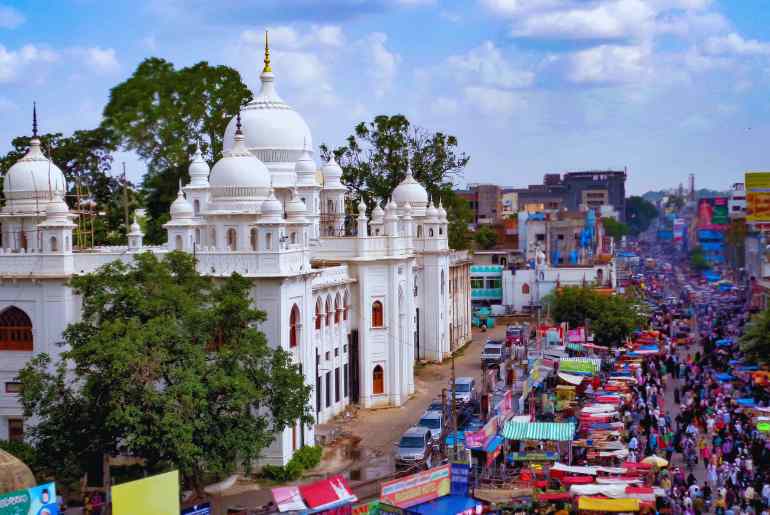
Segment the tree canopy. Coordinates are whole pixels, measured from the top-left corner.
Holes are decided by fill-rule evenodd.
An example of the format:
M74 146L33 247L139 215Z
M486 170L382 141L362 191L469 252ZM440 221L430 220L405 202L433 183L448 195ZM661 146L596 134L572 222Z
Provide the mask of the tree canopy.
M699 272L707 270L711 267L710 266L705 256L703 249L699 245L691 251L690 256L690 265L694 270Z
M497 243L497 231L486 225L480 225L474 233L474 240L477 247L482 250L489 250L495 247Z
M241 106L254 98L236 70L226 66L211 66L205 61L177 70L171 62L152 57L141 62L132 76L111 90L108 104L104 109L102 127L113 135L113 143L123 149L135 151L148 165L142 186L149 218L147 237L148 242L160 243L166 239L162 226L168 219L168 208L176 197L179 179L188 180L188 166L196 144L200 144L203 153L212 164L221 157L225 129L230 119L237 114Z
M612 237L617 241L621 240L623 236L629 235L629 227L625 224L614 219L615 218L603 217L602 222L606 234Z
M639 196L630 196L626 202L625 218L630 234L637 236L648 229L653 221L659 214L655 205Z
M32 359L19 375L23 388L22 403L26 417L35 417L37 423L31 430L31 440L42 454L57 457L56 467L81 473L92 456L122 453L145 458L148 470L170 464L179 469L189 484L199 490L205 478L226 476L239 465L248 466L273 439L274 433L298 421L312 423L308 403L311 388L304 384L302 373L286 351L271 348L257 327L266 317L251 305L249 280L236 274L216 282L197 273L193 256L175 251L161 259L149 253L138 254L133 265L115 261L90 274L75 277L70 284L82 299L82 320L69 325L64 332L66 347L58 361L43 353Z
M363 199L370 210L378 199L386 199L406 175L407 167L411 168L414 178L423 184L435 203L442 201L448 214L450 245L454 248L467 248L467 226L472 218L467 203L458 198L453 191L453 180L460 176L470 157L460 150L457 137L439 132L432 132L412 125L404 115L379 115L371 122L358 124L344 145L335 148L321 144L321 157L326 158L333 154L343 170L342 182L357 199Z
M763 364L770 364L770 310L766 309L761 312L753 316L747 325L743 334L740 340L741 349L748 359Z
M611 347L620 344L643 322L637 312L635 303L631 299L618 295L606 295L587 287L566 287L551 293L547 299L551 315L555 322L559 323L566 322L571 327L588 326L598 344Z

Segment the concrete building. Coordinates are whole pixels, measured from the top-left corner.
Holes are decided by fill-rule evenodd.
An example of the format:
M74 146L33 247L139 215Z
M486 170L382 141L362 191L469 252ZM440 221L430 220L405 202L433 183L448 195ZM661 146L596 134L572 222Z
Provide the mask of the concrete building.
M612 206L618 214L621 221L625 220L625 183L627 176L626 171L587 171L564 173L562 181L567 190L566 201L566 207L572 211L578 210L581 205L593 209L598 209L602 206Z
M63 172L43 154L35 128L29 152L11 167L5 177L5 205L0 212L2 243L0 258L0 439L23 439L24 426L15 377L32 356L44 352L57 358L66 326L79 320L81 300L68 285L69 279L116 260L130 263L139 252L150 252L162 256L173 250L196 254L199 273L216 278L237 272L252 281L253 304L268 315L261 327L271 346L286 349L302 368L306 383L314 388L310 402L316 423L327 422L352 402L366 408L401 406L414 392L414 360L441 361L470 334L469 270L468 258L450 253L446 210L430 202L425 188L409 173L393 191L389 202L368 212L362 202L355 213L346 213L347 191L340 181L342 170L332 159L319 169L312 155L312 133L301 115L278 95L267 49L259 92L226 127L223 156L211 168L199 151L190 159L190 183L182 187L170 208L166 245L146 247L139 225L134 221L128 234L128 246L75 249L72 238L75 216L62 199L68 190ZM298 448L314 442L315 426L298 425L278 434L264 456L265 463L286 464Z
M474 218L473 223L477 225L484 224L494 224L502 220L501 189L498 185L490 184L471 184L464 190L455 191L459 196L469 202L470 207L474 213Z
M731 188L728 199L728 215L731 220L746 218L746 195L744 183L734 183Z

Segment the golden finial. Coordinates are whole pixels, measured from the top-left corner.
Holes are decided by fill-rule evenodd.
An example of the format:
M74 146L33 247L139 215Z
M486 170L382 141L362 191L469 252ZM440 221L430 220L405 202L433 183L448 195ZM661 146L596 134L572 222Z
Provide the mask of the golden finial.
M270 73L272 72L270 60L270 55L268 35L268 31L265 29L265 51L264 64L263 73Z

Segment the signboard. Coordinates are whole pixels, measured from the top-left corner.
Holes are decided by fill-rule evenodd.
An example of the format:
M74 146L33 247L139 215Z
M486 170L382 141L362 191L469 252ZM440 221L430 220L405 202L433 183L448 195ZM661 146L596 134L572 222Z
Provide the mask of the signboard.
M0 515L58 515L59 511L56 502L55 483L47 483L41 485L0 495Z
M745 177L746 207L746 222L770 222L770 172L746 172Z
M514 452L509 455L513 461L559 461L560 457L558 452L549 452Z
M113 508L112 515L178 515L180 511L180 502L179 475L178 470L114 486L111 489Z
M401 508L408 508L441 497L450 493L451 486L450 481L450 464L427 470L407 477L386 482L382 485L380 498L381 502Z
M454 495L466 496L468 493L470 470L470 466L466 463L459 463L453 462L451 465L451 494Z
M271 492L276 505L281 512L290 511L297 511L306 510L307 508L303 500L298 487L296 486L288 486L286 487L278 487L271 489Z
M368 503L355 506L352 508L351 515L378 515L380 512L380 501L376 500Z
M563 372L581 373L585 373L592 374L598 371L598 367L592 362L588 361L580 361L564 360L560 362L559 370Z
M687 224L685 219L681 218L676 218L673 223L673 240L679 242L683 241L685 239L686 231Z
M473 432L465 432L465 444L467 448L475 449L478 448L483 447L488 439L497 434L498 426L498 417L492 417L481 430Z
M697 227L702 229L721 230L729 223L728 210L728 199L725 197L714 197L712 198L703 198L699 200L697 216Z
M212 515L211 507L210 503L203 503L205 504L196 505L182 510L181 515Z

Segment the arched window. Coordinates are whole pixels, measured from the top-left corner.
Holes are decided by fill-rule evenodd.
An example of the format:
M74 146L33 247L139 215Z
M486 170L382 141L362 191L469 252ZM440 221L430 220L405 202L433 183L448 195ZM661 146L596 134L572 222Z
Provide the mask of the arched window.
M265 240L266 246L265 244L266 250L271 250L272 244L272 234L273 233L269 232L267 233L266 234Z
M442 296L444 295L445 289L445 281L446 283L445 275L445 271L443 270L442 269L441 274L440 291Z
M175 249L178 250L183 250L183 239L181 235L176 235L175 240Z
M439 227L439 235L443 235L443 227Z
M384 392L384 373L383 369L381 365L376 365L373 370L372 375L372 381L373 379L372 388L372 392L374 395L383 394Z
M64 244L64 250L66 251L70 251L70 241L69 236L65 235Z
M320 298L318 298L316 303L315 318L315 328L318 330L322 329L321 328L323 315L321 302Z
M339 293L335 296L335 305L334 320L335 324L339 323L341 319L343 310L341 297Z
M381 301L377 300L372 303L372 327L383 327L383 319L384 321L383 312L383 305Z
M57 252L58 250L58 242L56 237L55 236L51 236L50 241L50 251L53 252Z
M430 238L434 237L434 232L433 228L429 228L428 231L428 235Z
M22 230L20 237L20 248L24 250L27 250L28 244L26 233Z
M418 238L422 238L423 236L423 229L422 225L418 225L417 228L417 236Z
M33 339L32 324L30 318L20 309L12 305L0 313L0 351L4 350L11 351L33 351Z
M252 251L257 251L258 249L258 231L256 228L252 228L250 232L250 244Z
M327 202L327 213L333 213L334 211L334 203L332 199L328 199Z
M346 289L343 302L344 309L343 312L343 319L347 321L348 319L348 312L350 308L350 302L349 293Z
M530 286L526 283L525 282L522 286L522 294L527 295L530 293Z
M200 211L200 202L197 198L193 203L194 213L195 216L198 216Z
M236 229L230 227L227 231L227 240L228 250L233 251L237 250L237 234Z
M292 308L290 315L290 348L294 348L297 347L299 341L300 321L300 314L298 306L295 304Z
M216 228L212 227L210 231L210 239L209 246L215 246L217 245L216 236Z
M326 326L330 326L334 316L331 298L330 296L327 296L326 301L326 317L325 324Z
M291 232L290 235L290 242L291 244L295 244L297 243L297 239L296 232Z
M603 282L603 271L602 269L598 269L597 272L597 282L600 286Z
M200 228L196 228L195 231L194 241L196 245L200 245L201 243L201 233Z

